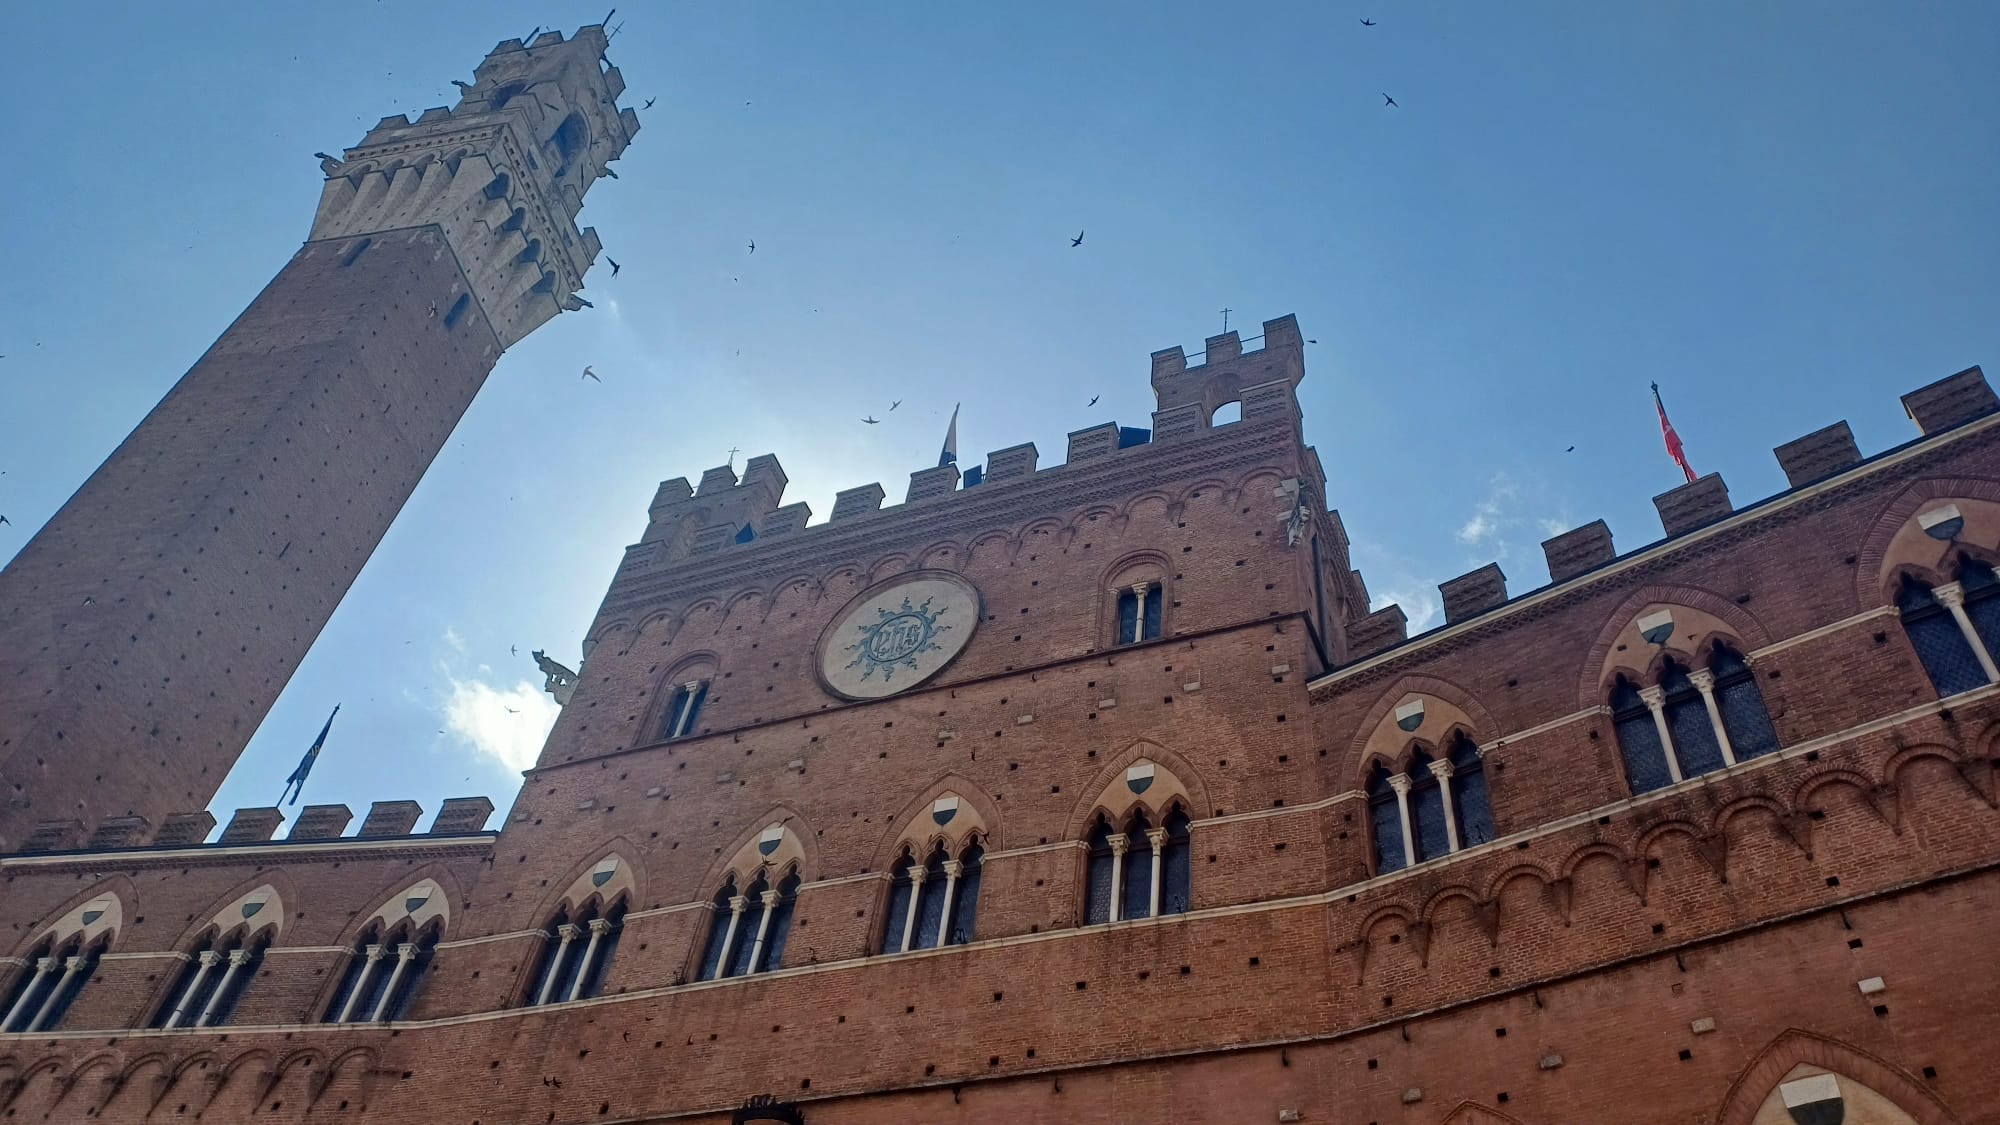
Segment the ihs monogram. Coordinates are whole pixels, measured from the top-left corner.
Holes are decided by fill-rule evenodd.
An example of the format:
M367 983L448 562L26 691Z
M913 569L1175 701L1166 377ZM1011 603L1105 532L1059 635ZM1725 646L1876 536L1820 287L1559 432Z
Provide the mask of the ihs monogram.
M879 668L886 683L898 666L916 670L918 655L942 648L935 640L938 634L949 631L951 626L937 624L947 608L932 610L930 597L914 608L906 596L898 609L879 609L877 623L856 626L862 638L845 650L858 654L846 667L863 666L862 680L867 681Z

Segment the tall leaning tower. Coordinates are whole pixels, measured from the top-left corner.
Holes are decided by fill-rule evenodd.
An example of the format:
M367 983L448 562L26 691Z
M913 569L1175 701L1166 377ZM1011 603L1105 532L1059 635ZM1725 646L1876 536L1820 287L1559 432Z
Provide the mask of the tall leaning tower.
M634 111L615 104L625 84L607 61L604 29L592 25L566 41L558 32L502 43L483 61L455 107L384 119L340 159L324 159L325 184L309 236L298 253L0 575L0 852L22 846L30 824L64 821L77 838L115 818L158 818L208 801L505 350L559 312L582 307L574 294L600 248L594 232L574 224L585 194L640 128ZM127 820L113 827L121 838L145 835L146 824Z

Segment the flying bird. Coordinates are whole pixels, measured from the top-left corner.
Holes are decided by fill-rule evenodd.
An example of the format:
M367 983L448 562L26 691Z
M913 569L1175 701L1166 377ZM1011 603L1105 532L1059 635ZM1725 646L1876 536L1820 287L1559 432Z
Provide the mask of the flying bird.
M518 649L516 645L510 645L510 656L518 656Z
M1080 230L1078 235L1071 241L1071 245L1073 248L1081 245L1084 239L1084 231Z
M616 277L622 267L607 255L606 259L612 270L612 276Z
M879 423L879 420L871 416L866 416L861 420L866 424L873 425Z
M11 521L3 515L0 515L0 525L4 525L11 524Z
M754 254L756 247L754 240L751 240L748 244L748 253Z
M1570 445L1564 452L1574 452L1576 447L1574 445Z
M1383 95L1385 99L1385 107L1399 107L1398 103L1391 97L1385 93Z
M1317 339L1308 339L1306 343L1313 344L1317 344Z
M1087 408L1095 405L1101 397L1101 395L1093 395L1087 404L1086 403Z
M587 365L582 372L581 378L586 378L595 381L602 382L601 378L597 377L591 367Z
M642 106L642 109L650 109L653 104L657 101L657 97L646 99Z
M520 712L516 709L504 707L504 704L502 708L511 714L519 714Z
M892 411L896 409L900 404L902 400L893 400L890 409Z
M1368 27L1376 26L1376 22L1366 18L1361 18L1359 22L1364 26L1370 26Z

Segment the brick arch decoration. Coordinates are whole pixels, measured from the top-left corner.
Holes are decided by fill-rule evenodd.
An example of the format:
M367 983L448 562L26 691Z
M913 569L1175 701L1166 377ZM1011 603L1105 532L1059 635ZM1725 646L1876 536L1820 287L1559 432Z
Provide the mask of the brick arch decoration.
M802 884L816 879L820 870L820 857L817 836L804 812L789 803L780 803L747 820L747 826L731 843L720 848L698 885L681 891L681 901L700 903L709 901L732 873L737 874L739 890L754 881L754 870L770 865L774 872L794 862ZM762 831L774 824L784 825L790 848L784 844L767 860L750 862L749 857L756 854L755 844Z
M1467 1100L1459 1103L1442 1121L1440 1125L1523 1125L1519 1120L1482 1104Z
M1364 787L1372 758L1381 758L1394 770L1407 763L1409 743L1420 740L1433 747L1448 747L1454 728L1462 729L1475 744L1484 747L1500 736L1497 721L1473 694L1451 681L1426 674L1413 673L1400 676L1383 687L1357 727L1349 745L1348 762L1335 768L1346 769L1356 790ZM1415 731L1403 732L1394 724L1393 709L1412 696L1426 697L1447 705L1435 717L1427 706L1424 722ZM1391 735L1398 748L1395 754L1381 754L1382 739Z
M120 1059L110 1052L101 1052L83 1060L68 1071L58 1085L55 1096L44 1108L44 1119L53 1116L55 1110L68 1100L87 1075L99 1068L115 1073ZM107 1083L112 1080L113 1074L107 1074L102 1081Z
M24 956L44 939L53 936L59 943L80 932L87 943L109 933L114 941L126 913L137 914L138 896L136 888L128 877L121 874L101 880L88 889L73 895L60 906L46 915L44 922L28 929L10 952L16 957ZM103 917L88 925L82 924L78 914L88 903L108 896L115 901Z
M1749 1125L1761 1104L1792 1069L1802 1063L1846 1076L1887 1098L1922 1125L1963 1125L1962 1119L1953 1114L1928 1087L1895 1064L1851 1044L1809 1030L1790 1028L1778 1035L1753 1058L1731 1086L1713 1120L1716 1125Z
M1708 590L1684 585L1652 584L1633 591L1610 612L1579 667L1577 697L1579 711L1604 705L1605 690L1617 640L1645 608L1655 603L1696 610L1720 621L1746 653L1766 646L1774 640L1763 623L1732 600Z
M1920 534L1910 536L1917 514L1935 502L1958 500L1978 502L1980 508L1966 511L1970 544L2000 545L2000 509L1988 509L1986 505L2000 506L2000 481L1973 477L1919 479L1885 504L1856 551L1854 607L1879 606L1893 600L1893 590L1887 586L1899 566L1919 561L1909 550L1910 543L1929 542L1935 549L1929 569L1935 569L1935 561L1951 548Z
M997 804L975 783L955 772L948 772L936 779L917 796L905 804L890 821L869 867L870 871L886 871L894 862L903 844L908 843L919 857L925 855L935 840L963 841L969 834L977 833L989 851L1004 847L998 826L1001 820ZM969 823L939 830L931 820L930 811L934 802L947 792L958 796L964 804L960 816L970 811Z
M1116 784L1122 788L1125 769L1142 759L1151 761L1178 780L1185 794L1189 819L1197 822L1214 813L1205 784L1200 775L1186 759L1156 742L1140 738L1109 759L1089 785L1083 790L1088 796L1075 807L1066 827L1065 839L1081 840L1099 811L1110 813L1102 797ZM1164 803L1142 799L1125 805L1113 821L1118 823L1133 804L1143 804L1150 812L1164 812Z

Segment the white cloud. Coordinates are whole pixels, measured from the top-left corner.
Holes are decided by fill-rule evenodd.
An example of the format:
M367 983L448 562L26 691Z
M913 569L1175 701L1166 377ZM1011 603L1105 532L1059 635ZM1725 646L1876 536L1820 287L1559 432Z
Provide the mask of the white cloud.
M1442 611L1441 603L1434 589L1420 586L1385 590L1372 597L1370 611L1383 609L1391 604L1399 605L1405 614L1408 632L1411 636L1424 631L1438 622Z
M478 679L461 680L446 673L452 689L444 707L447 729L458 739L512 771L525 770L534 764L559 712L559 706L533 683L525 679L503 688Z
M1569 523L1565 520L1543 517L1536 520L1545 536L1552 537L1563 533L1571 529Z
M452 627L447 626L442 638L444 642L454 650L462 654L466 651L466 644L463 638Z
M1483 502L1474 515L1456 532L1459 541L1468 545L1474 545L1491 536L1497 529L1498 506Z

